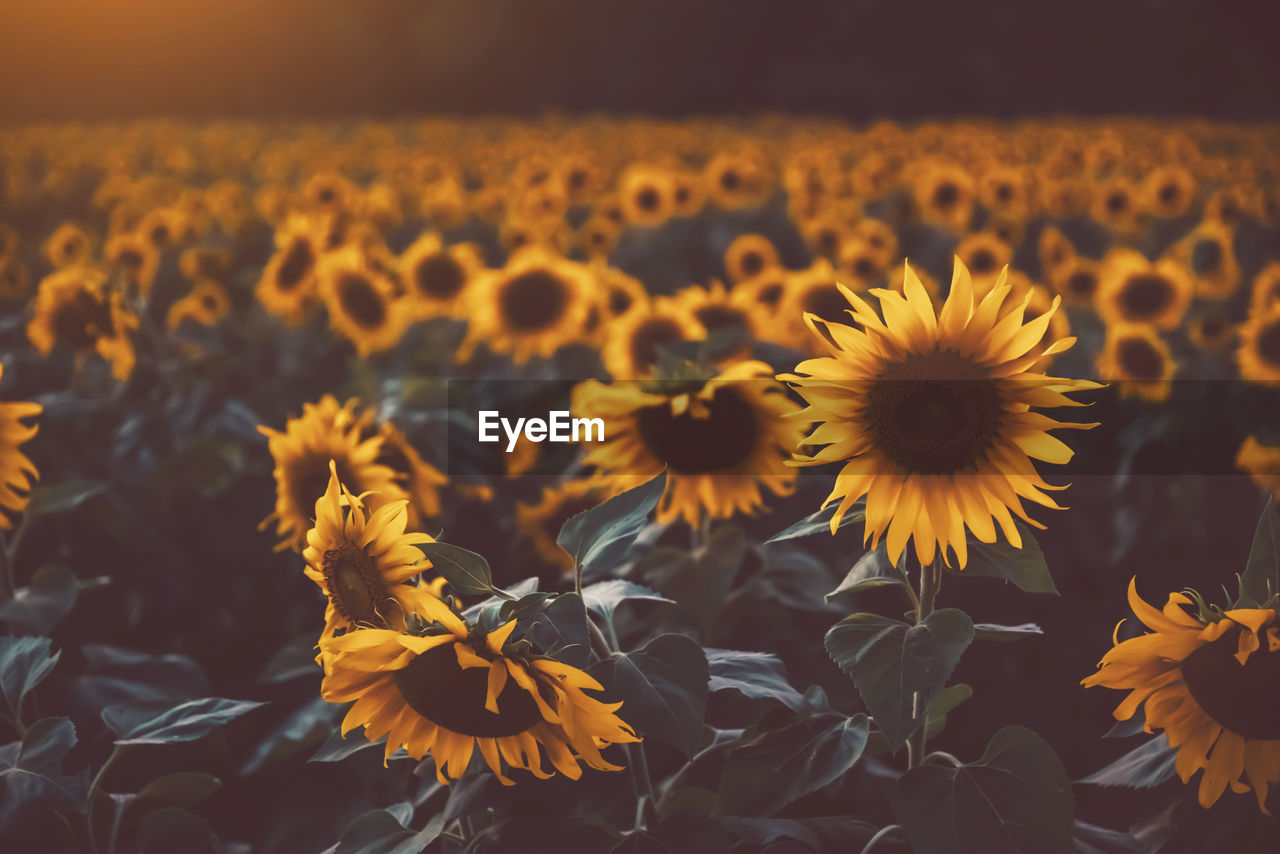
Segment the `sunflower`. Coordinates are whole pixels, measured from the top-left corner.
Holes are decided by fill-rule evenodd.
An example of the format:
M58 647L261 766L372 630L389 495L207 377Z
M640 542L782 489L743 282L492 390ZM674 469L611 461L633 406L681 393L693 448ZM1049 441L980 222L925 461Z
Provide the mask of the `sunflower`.
M791 279L791 273L782 267L768 269L759 275L739 283L735 287L735 291L744 294L744 301L751 306L756 315L761 327L760 333L763 340L777 341L777 330L781 319L778 314L778 309L785 298Z
M976 232L963 238L955 249L955 254L970 272L975 288L975 297L980 299L1012 261L1013 251L1007 243L989 232Z
M1012 308L1012 303L1029 293L1025 314L1026 320L1033 320L1049 312L1051 320L1038 347L1041 351L1048 351L1054 342L1071 337L1071 324L1066 312L1053 310L1054 302L1053 298L1047 289L1039 285L1029 284L1025 291L1011 290L1011 299L1005 303L1005 310ZM1043 373L1052 363L1056 357L1052 352L1032 365L1033 370Z
M17 258L8 258L0 257L0 302L11 303L25 302L30 293L31 277L26 265Z
M1056 269L1055 273L1049 280L1054 290L1062 297L1064 304L1079 307L1092 306L1096 297L1101 279L1101 266L1098 261L1082 256L1073 256L1070 260Z
M681 290L675 297L676 302L695 318L704 330L707 337L722 336L734 345L727 350L717 346L717 357L724 359L740 358L748 354L754 341L760 337L756 313L748 292L736 290L727 291L719 281L713 281L708 289L694 284Z
M277 550L302 548L311 525L310 515L316 500L324 494L330 473L330 460L335 462L340 481L351 486L359 496L371 492L367 499L370 509L376 510L384 504L409 498L404 488L399 485L395 470L377 461L383 451L383 436L362 438L362 432L371 422L372 413L357 413L354 400L341 407L333 396L326 395L316 404L304 404L302 416L288 420L283 433L261 425L258 430L268 437L268 447L275 463L274 474L277 495L274 512L262 521L261 529L275 522L280 541Z
M1236 354L1240 374L1244 379L1264 385L1280 386L1280 306L1275 306L1265 311L1253 313L1239 328L1240 342Z
M19 446L33 438L38 431L38 424L24 423L23 419L31 418L40 414L43 408L38 404L30 402L0 403L0 529L11 529L12 522L8 514L21 514L27 504L31 487L39 475L33 463L19 450ZM3 378L3 364L0 362L0 378Z
M1218 222L1206 220L1176 245L1169 253L1180 265L1189 270L1193 281L1195 296L1219 300L1228 298L1236 292L1242 279L1234 248L1234 230Z
M104 255L108 269L121 275L130 294L145 298L150 294L159 265L159 251L154 245L136 233L122 233L110 238L104 248Z
M667 469L669 478L656 515L661 523L683 518L693 526L703 518L726 518L739 512L753 514L763 505L761 486L780 496L793 491L795 477L786 466L785 454L798 444L804 426L791 417L799 408L786 397L784 387L773 381L767 364L747 360L734 364L712 379L695 378L605 385L593 380L575 386L570 406L575 417L602 418L607 426L607 440L592 446L584 461L608 476L611 492L620 492Z
M606 369L614 379L631 380L648 378L658 364L663 350L684 341L697 341L705 336L706 330L684 305L669 297L656 297L635 310L615 320L610 326L602 350L602 356Z
M425 232L399 256L399 276L406 285L415 313L424 316L461 316L468 288L484 266L478 247L470 243L461 243L446 248L437 233Z
M56 269L83 265L88 263L94 251L94 241L89 232L79 224L72 222L63 222L47 237L41 247L41 253L47 262Z
M353 495L339 481L335 462L331 461L327 489L315 502L315 524L306 534L306 545L302 553L306 563L305 574L319 586L328 600L321 640L362 627L405 629L406 616L432 606L419 601L424 597L437 598L427 585L406 584L430 566L415 544L432 542L430 535L406 532L407 500L389 501L370 513L359 496Z
M696 216L706 206L707 194L701 175L682 168L674 168L671 173L673 208L672 217L685 218Z
M575 479L556 486L545 487L536 503L516 503L516 526L529 540L541 558L566 573L573 572L573 558L555 542L562 527L573 516L599 505L608 496L601 484L591 479Z
M855 327L809 315L805 319L815 335L824 337L831 356L802 362L793 374L782 376L809 404L798 416L819 424L803 443L819 449L808 457L796 452L794 465L813 466L847 460L825 505L840 499L831 523L833 533L853 503L866 495L865 539L877 544L886 531L889 556L895 563L912 537L920 563L927 565L953 548L960 569L967 563L966 525L981 542L995 542L997 521L1009 542L1019 548L1022 540L1009 511L1038 527L1023 511L1023 498L1051 508L1059 507L1043 490L1055 489L1038 477L1032 459L1065 464L1073 451L1049 432L1061 428L1086 429L1095 425L1055 422L1034 408L1079 405L1065 394L1100 387L1095 382L1048 377L1030 370L1037 361L1071 347L1073 338L1042 345L1058 301L1035 320L1023 323L1028 296L1008 307L1009 286L1002 277L976 305L971 275L957 258L948 299L936 315L927 291L907 266L903 293L876 289L884 320L865 300L842 287Z
M1122 178L1116 178L1094 185L1090 210L1093 219L1123 237L1134 236L1147 226L1147 217L1141 206L1137 191L1130 182Z
M95 352L111 364L112 372L117 379L126 379L132 372L136 360L130 333L138 327L138 318L125 307L120 293L108 289L106 275L96 268L80 267L62 270L51 274L41 281L35 302L34 314L27 326L28 338L39 353L46 356L58 343L68 347L80 357Z
M295 216L290 218L282 228L275 233L276 250L268 262L255 288L255 296L264 307L290 325L295 325L303 320L316 300L316 271L322 252L314 221Z
M625 220L630 225L652 227L659 226L672 216L675 205L673 181L666 169L649 164L636 163L627 168L619 178L618 195Z
M1235 459L1236 466L1247 472L1259 487L1271 493L1276 500L1280 502L1280 446L1263 445L1255 436L1248 436L1242 444Z
M1058 228L1049 226L1040 233L1037 244L1038 257L1044 278L1051 282L1055 281L1061 276L1061 271L1077 257L1074 245Z
M1229 784L1234 793L1253 791L1264 813L1269 786L1280 780L1280 718L1275 713L1275 696L1280 684L1280 630L1274 608L1240 608L1223 611L1200 608L1195 616L1184 607L1198 603L1184 593L1171 593L1162 611L1140 599L1131 580L1128 595L1130 607L1150 632L1115 644L1101 660L1098 672L1081 681L1087 688L1097 685L1130 692L1114 713L1116 720L1128 720L1143 707L1147 732L1163 729L1171 747L1177 748L1176 769L1184 784L1198 771L1203 770L1198 789L1198 801L1205 809L1217 802Z
M650 300L647 290L641 281L602 261L598 260L591 265L591 272L595 278L605 319L610 324L634 312L642 311L647 308ZM611 327L606 324L605 328L611 332Z
M779 343L821 353L822 343L811 338L805 325L804 316L809 313L830 322L847 322L848 305L837 284L835 271L824 261L820 261L806 269L793 273L778 313L778 322L785 325L782 339Z
M1123 396L1131 395L1153 402L1162 402L1168 398L1172 390L1172 380L1178 368L1168 345L1152 327L1140 324L1116 324L1108 327L1105 343L1097 358L1097 368L1102 379L1117 382Z
M927 163L921 170L914 187L915 200L926 221L958 233L967 229L972 218L974 202L974 184L972 176L963 167L945 163Z
M427 634L420 636L384 629L362 629L320 642L327 667L320 694L330 703L353 702L342 723L342 735L361 725L368 740L386 737L386 759L402 747L417 760L431 752L439 782L446 785L464 774L476 747L503 786L515 782L502 773L502 764L524 769L542 780L552 775L542 769L539 744L557 771L574 780L581 778L580 760L599 770L622 770L604 759L599 750L611 744L639 742L632 729L615 714L623 704L607 704L586 695L583 690L601 691L604 687L583 671L550 658L526 652L527 644L507 644L516 623L515 619L484 633L465 623L442 601L423 598L419 622L426 623Z
M187 296L180 299L171 306L166 316L166 329L171 332L176 331L187 320L202 326L211 326L227 315L230 309L230 300L224 287L216 281L204 279L197 282Z
M1196 180L1187 169L1176 166L1158 168L1148 174L1142 185L1143 202L1146 209L1159 217L1167 219L1181 216L1189 210L1195 199L1196 187Z
M363 195L356 184L337 172L327 171L318 173L310 177L300 192L300 199L303 205L309 209L327 214L347 212L354 208Z
M1205 220L1219 223L1233 229L1241 225L1246 218L1256 210L1258 199L1246 187L1225 187L1214 192L1206 202L1204 212Z
M442 508L438 489L448 483L448 477L422 458L420 454L395 425L389 421L382 424L380 433L383 443L377 462L391 468L402 482L410 498L409 511L409 526L415 528L420 528L422 519L438 517Z
M725 251L724 264L730 282L735 283L752 278L780 264L778 250L768 238L758 234L743 234L736 238Z
M1172 258L1163 258L1153 264L1140 253L1131 249L1114 249L1105 257L1095 303L1099 315L1109 324L1120 323L1124 324L1143 323L1165 330L1176 328L1180 323L1192 298L1193 284L1185 269Z
M208 279L220 282L227 281L232 274L234 267L234 259L230 250L206 248L189 248L181 253L179 260L179 268L184 276L194 281Z
M759 151L722 151L713 156L704 169L703 176L708 198L716 206L722 209L731 210L757 206L764 202L773 188L774 179L766 159Z
M799 229L805 242L815 259L824 259L833 263L838 259L844 243L852 237L852 230L840 216L828 211L806 221L799 223Z
M590 259L605 259L613 250L623 228L607 217L595 215L590 217L579 226L575 234L575 245Z
M1250 298L1250 314L1260 314L1280 305L1280 262L1272 262L1262 269L1254 278Z
M469 326L467 338L460 349L459 360L464 362L482 341L496 353L510 354L516 363L523 364L535 355L549 358L562 346L577 340L598 302L588 268L541 248L532 247L514 255L502 269L487 273L478 279L468 305Z
M978 181L977 194L980 201L995 216L1017 221L1025 220L1031 211L1031 183L1029 177L1022 169L1011 166L997 166L984 172Z
M353 343L358 354L364 356L384 351L398 344L411 319L409 306L402 300L395 298L395 284L385 275L374 269L358 246L349 246L339 251L326 254L320 267L318 281L318 290L327 308L330 326Z
M862 290L882 283L888 272L887 268L891 262L887 254L859 237L855 237L842 244L839 255L839 266L843 280L856 290Z

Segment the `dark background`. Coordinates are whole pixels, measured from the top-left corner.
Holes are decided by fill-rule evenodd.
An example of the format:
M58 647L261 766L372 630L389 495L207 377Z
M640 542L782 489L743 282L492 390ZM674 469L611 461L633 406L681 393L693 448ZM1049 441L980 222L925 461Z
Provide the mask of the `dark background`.
M48 0L38 3L0 0L0 120L120 118L151 115L287 117L424 113L539 113L553 110L672 114L778 111L834 114L854 118L977 115L1115 114L1264 118L1280 115L1280 14L1271 4L1176 0L945 3L916 0L263 0Z

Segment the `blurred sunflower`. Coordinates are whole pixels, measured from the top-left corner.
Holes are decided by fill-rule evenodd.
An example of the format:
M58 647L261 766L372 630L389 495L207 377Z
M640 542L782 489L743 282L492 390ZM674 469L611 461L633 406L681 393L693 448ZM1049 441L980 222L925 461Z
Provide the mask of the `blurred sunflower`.
M866 495L865 538L875 546L886 532L889 558L896 562L911 538L921 564L950 559L946 550L953 549L958 567L967 564L966 525L981 542L995 542L997 521L1009 542L1019 548L1022 540L1009 511L1040 528L1023 510L1023 498L1055 509L1059 506L1042 490L1055 489L1039 477L1032 459L1064 464L1073 456L1070 448L1048 432L1060 428L1087 429L1095 425L1057 422L1034 410L1038 407L1081 405L1066 394L1099 387L1095 382L1049 377L1030 371L1035 362L1069 348L1074 339L1059 340L1046 347L1042 344L1058 303L1034 320L1024 323L1025 303L1004 306L1010 290L1003 278L978 302L969 273L957 258L948 299L936 315L927 291L908 267L903 292L875 290L884 319L862 298L842 287L856 327L805 315L813 333L826 339L831 356L802 362L793 374L781 375L809 405L798 415L818 424L803 444L818 449L808 456L796 453L793 465L812 466L847 461L824 505L840 500L831 522L833 534L853 503Z
M0 258L8 258L16 256L21 244L21 238L17 230L12 226L6 223L0 222Z
M461 243L445 248L438 234L428 231L422 235L400 255L398 265L400 278L406 283L414 313L426 316L444 315L457 317L462 315L468 288L484 267L478 248L472 243Z
M230 300L225 288L216 281L204 279L197 282L188 294L174 303L166 314L166 329L171 332L178 330L184 322L189 321L202 326L211 326L227 315L230 310Z
M967 229L972 218L974 199L974 184L972 176L961 166L945 163L936 162L923 164L915 183L914 192L916 203L927 221L956 232L963 232Z
M1270 310L1280 305L1280 261L1268 263L1254 278L1250 297L1250 314L1257 315Z
M673 209L673 217L686 218L695 216L704 209L707 199L707 192L700 175L683 168L676 168L671 171Z
M383 440L381 451L376 461L391 468L395 472L407 491L410 498L408 521L410 527L416 529L421 527L423 519L439 517L441 511L440 488L448 483L448 477L422 458L416 449L392 422L386 421L380 429L380 435Z
M1015 221L1023 220L1030 214L1032 185L1029 178L1023 169L1012 166L999 165L984 171L978 181L977 195L982 204L996 216Z
M814 352L822 352L823 343L813 339L806 328L805 314L812 314L826 321L838 323L849 323L848 304L837 283L835 271L823 260L806 269L793 273L778 313L780 323L786 324L784 336L780 343Z
M838 259L844 243L852 237L852 230L842 218L830 212L825 212L818 216L798 224L801 235L813 256L817 259L824 259L833 263Z
M618 180L618 196L625 221L632 226L655 227L663 223L672 216L675 205L673 181L666 169L648 164L633 164L625 170Z
M230 278L234 269L234 260L230 250L198 247L184 250L179 259L179 268L185 277L194 281L205 279L224 282Z
M38 353L46 355L58 344L69 347L79 358L94 352L110 363L113 375L122 381L131 374L136 360L130 333L138 327L138 318L125 307L120 293L108 289L105 274L95 268L79 267L57 271L41 281L35 301L33 316L27 326L27 336Z
M588 258L604 260L612 252L621 232L621 227L609 218L601 216L591 216L580 225L575 234L575 244Z
M1102 278L1099 283L1095 305L1100 316L1109 324L1146 323L1163 330L1176 328L1181 322L1192 297L1193 285L1184 268L1173 259L1164 258L1152 264L1140 253L1131 249L1114 249L1103 260Z
M720 282L714 280L708 288L692 285L681 290L675 297L676 303L695 318L708 338L717 337L717 357L723 359L741 358L749 353L753 342L760 337L760 325L757 321L759 311L752 302L748 293L735 289L728 292Z
M1045 280L1053 282L1060 278L1064 269L1077 257L1074 245L1060 230L1052 226L1048 226L1040 233L1037 243L1037 251L1042 273Z
M1214 309L1206 309L1199 312L1186 323L1186 330L1188 338L1195 347L1206 353L1220 353L1230 348L1237 336L1237 325L1222 311Z
M659 362L663 350L684 341L694 341L703 338L706 331L684 305L669 297L655 297L636 310L614 320L610 326L601 351L604 364L611 377L622 380L635 380L649 377Z
M761 153L752 151L721 151L712 157L705 167L703 174L707 195L712 204L723 209L732 210L761 205L772 190L773 178L766 159Z
M368 740L386 737L386 759L402 747L417 760L431 753L439 782L447 785L466 771L476 747L503 786L514 782L502 773L502 765L525 769L542 780L552 775L541 766L540 745L556 770L573 780L581 778L580 760L599 770L622 770L604 759L599 750L607 745L639 741L632 729L615 714L623 704L605 704L583 693L604 688L584 671L529 651L523 643L508 644L516 620L484 633L468 625L443 602L423 599L418 616L429 624L423 637L384 629L362 629L320 642L327 668L320 694L333 703L353 702L342 723L342 735L361 725Z
M104 248L104 257L108 268L121 276L130 295L146 299L153 285L159 264L159 251L154 245L135 233L122 233L109 238Z
M12 304L24 303L30 295L31 281L31 276L25 264L17 258L6 258L0 257L0 302Z
M859 237L853 237L841 246L838 260L842 281L856 290L864 290L870 287L882 284L888 272L889 259L884 251L875 247Z
M743 234L736 238L725 251L724 264L730 282L734 283L757 276L770 268L779 266L780 261L777 249L767 237L757 234Z
M1002 240L989 232L977 232L969 235L960 241L955 250L955 254L970 272L975 290L975 298L980 299L990 287L994 285L1003 270L1011 263L1013 254L1012 248Z
M1205 221L1173 247L1169 254L1182 266L1190 271L1196 296L1211 299L1226 299L1235 293L1239 286L1241 278L1234 248L1234 230L1216 221Z
M38 471L32 462L19 450L19 446L33 438L38 433L38 423L24 423L24 419L33 418L41 413L42 408L39 404L30 402L0 402L0 529L9 529L13 526L9 514L17 515L22 513L28 502L31 488L38 477ZM0 378L3 378L3 364L0 362Z
M1194 176L1187 169L1177 166L1170 166L1154 169L1148 174L1142 185L1143 206L1158 217L1168 219L1182 216L1190 209L1195 199L1196 183Z
M562 527L571 517L599 505L608 495L599 482L584 478L569 481L558 485L544 487L537 503L518 502L516 506L516 526L529 541L542 559L566 573L572 572L574 566L572 557L555 542Z
M1092 218L1122 237L1133 237L1146 226L1146 216L1141 206L1137 191L1130 182L1122 178L1115 178L1093 186L1090 210Z
M94 242L92 236L83 226L73 222L63 222L47 237L41 247L41 254L54 269L83 265L88 263L94 251Z
M1102 379L1116 382L1123 396L1131 395L1153 402L1162 402L1168 398L1172 390L1172 380L1178 368L1168 345L1154 328L1144 324L1115 324L1108 327L1105 344L1097 357L1097 368Z
M256 299L267 309L291 326L301 322L316 299L316 269L322 252L311 221L291 217L286 226L276 233L276 251L269 260L255 288Z
M1239 328L1240 343L1236 353L1237 362L1241 376L1246 380L1270 386L1280 386L1280 306L1274 306L1266 311L1252 313Z
M785 455L799 443L804 426L792 417L799 408L786 397L785 389L771 378L771 370L762 362L746 361L733 364L714 377L660 378L650 382L603 384L593 380L578 385L573 391L571 409L575 417L602 418L610 430L605 442L593 445L584 461L606 475L611 492L620 492L667 469L669 478L656 512L660 522L681 518L695 526L702 518L725 518L740 512L753 514L763 506L761 486L780 496L793 491L795 476L785 464Z
M593 310L598 304L592 278L587 268L544 249L535 247L513 255L504 268L487 273L478 279L468 305L469 326L467 338L460 349L458 360L465 361L481 341L496 353L509 354L518 365L535 355L550 358L560 347L579 339Z
M606 323L603 328L612 336L613 328L610 324L631 313L642 311L648 306L649 298L647 290L641 281L601 261L591 264L591 272L596 281Z
M359 496L351 494L339 480L335 463L331 461L327 488L314 504L315 525L306 534L306 545L302 553L306 566L304 573L319 586L328 601L321 640L335 636L337 632L367 627L405 629L406 616L432 606L421 602L424 597L438 599L427 585L406 584L432 565L415 545L434 541L424 533L406 533L408 501L398 500L383 504L371 514Z
M1214 612L1202 607L1195 616L1184 608L1197 603L1184 593L1172 593L1161 611L1139 598L1132 580L1128 596L1131 609L1151 632L1115 644L1101 660L1098 672L1081 681L1088 688L1097 685L1130 692L1114 713L1116 720L1128 720L1143 707L1147 732L1163 729L1170 745L1178 750L1174 768L1185 784L1197 771L1204 770L1198 788L1198 801L1205 809L1216 803L1228 786L1236 793L1254 792L1260 809L1265 813L1268 787L1280 780L1280 718L1275 713L1280 683L1280 633L1274 608L1241 608Z
M370 509L376 510L384 504L410 498L391 467L378 462L385 440L379 435L364 439L361 434L371 421L372 413L357 414L354 400L340 407L335 397L326 394L317 404L304 403L302 416L287 420L284 433L259 425L259 431L268 437L268 447L275 464L273 474L276 485L275 509L260 525L263 530L274 521L280 541L275 549L301 551L311 524L311 513L318 498L324 494L330 475L330 461L334 462L340 482L351 486L359 496L369 493L366 500Z
M1276 501L1280 501L1280 446L1263 445L1255 436L1249 436L1244 441L1238 451L1235 461L1237 467L1247 472L1257 485L1271 494Z
M409 305L395 296L395 286L387 276L373 268L362 251L353 245L342 250L326 254L320 265L318 279L318 291L328 311L330 327L353 343L358 354L364 356L384 351L398 344L411 319Z
M1071 259L1057 268L1055 274L1049 281L1056 292L1062 297L1064 304L1079 307L1092 306L1097 295L1102 273L1101 266L1098 261L1082 256L1073 256Z
M1239 226L1253 212L1257 205L1257 199L1244 187L1224 187L1214 192L1205 203L1204 216L1206 221L1216 222L1233 229Z

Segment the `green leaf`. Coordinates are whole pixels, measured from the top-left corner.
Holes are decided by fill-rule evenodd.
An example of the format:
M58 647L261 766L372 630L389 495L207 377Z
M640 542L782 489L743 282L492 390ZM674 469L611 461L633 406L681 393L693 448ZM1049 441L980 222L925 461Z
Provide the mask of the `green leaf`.
M1025 592L1059 594L1038 543L1027 527L1020 523L1016 523L1022 543L1022 548L1015 548L1005 539L1001 531L995 543L983 543L970 538L968 545L968 562L963 570L947 569L955 575L998 578L1011 583Z
M832 503L789 527L768 539L765 544L820 534L832 535L831 522L839 505L837 501ZM859 500L842 516L837 531L855 523L860 524L865 521L865 500Z
M644 578L679 604L695 619L704 638L711 634L726 603L728 594L741 567L748 548L746 535L739 525L725 524L713 528L704 545L692 553L668 548L655 548L644 561Z
M341 707L324 701L322 697L316 696L311 698L277 725L258 745L241 767L240 775L252 774L269 761L291 756L303 749L321 742L338 727Z
M86 662L86 673L75 681L75 690L80 702L88 709L101 709L110 706L152 700L167 700L174 702L209 693L208 683L198 665L188 657L176 654L155 655L98 644L85 644L82 649Z
M405 827L402 821L408 821L412 811L410 806L407 812L403 810L376 809L362 815L349 824L342 834L333 854L419 854L438 838L444 827L444 816L440 813L430 819L421 830L415 831Z
M190 771L178 771L163 775L151 781L137 793L135 803L149 801L183 807L195 806L211 797L221 786L221 780L207 773Z
M624 702L617 715L644 735L676 747L687 757L692 756L701 741L709 678L708 664L701 647L685 635L663 634L650 641L640 650L627 653L617 653L591 667L591 673L610 690L609 699Z
M651 834L642 830L636 830L630 832L610 850L610 854L671 854L672 850L660 840Z
M1259 520L1246 566L1240 582L1242 592L1253 600L1254 606L1260 606L1267 602L1273 594L1280 593L1280 505L1273 498L1269 498Z
M871 613L858 613L844 619L827 632L825 646L832 660L850 676L892 750L896 751L924 721L929 706L940 693L962 654L974 638L973 624L965 613L957 609L941 609L930 614L923 624L910 625Z
M48 564L37 569L28 585L17 590L13 599L0 606L0 619L22 628L46 635L68 615L74 606L78 591L77 577L67 567L57 564Z
M775 655L768 653L705 648L710 673L709 690L713 692L725 690L734 690L750 698L777 700L795 712L804 707L803 696L788 682L784 663Z
M728 755L720 781L720 810L727 814L759 817L771 815L790 803L837 780L853 767L862 755L867 742L869 728L866 715L860 713L850 718L824 714L792 721L781 728L750 732Z
M974 691L969 685L962 683L946 686L930 706L926 716L926 737L931 739L942 731L945 726L948 714L972 696Z
M118 745L157 744L191 741L201 738L213 730L248 712L266 704L261 702L232 700L221 698L200 698L175 704L170 701L151 701L107 707L101 714L103 721L117 737L114 742Z
M316 660L316 640L314 636L296 638L280 648L258 677L258 682L271 683L280 683L307 676L318 678L324 674Z
M61 654L52 652L49 638L0 636L0 689L8 708L8 714L13 722L21 721L21 708L26 695L48 676L56 664Z
M179 850L185 854L215 854L218 849L216 840L205 821L188 810L175 806L166 806L148 813L141 823L138 834L138 854L168 854Z
M1178 751L1170 746L1163 732L1151 738L1098 771L1084 778L1079 782L1102 786L1136 788L1153 788L1176 777L1175 763Z
M672 600L642 585L622 579L610 579L590 585L583 590L583 599L587 608L599 614L607 622L612 622L614 610L623 601L639 599L674 604Z
M979 762L955 767L923 763L907 771L898 781L891 796L894 812L916 854L1072 854L1073 802L1068 778L1052 748L1033 731L1013 725L996 732Z
M897 573L885 550L885 546L882 544L874 550L863 554L835 589L824 595L827 601L841 594L858 592L890 586L902 586L905 582Z
M612 574L625 563L635 537L648 525L648 517L657 505L666 487L666 471L643 484L616 495L599 505L575 515L564 524L557 537L557 544L568 553L584 576L599 574Z
M1043 629L1036 623L1027 623L1015 625L1004 625L984 623L974 625L976 639L1006 643L1015 641L1034 636L1040 636L1044 634Z
M575 593L566 593L558 596L546 605L530 625L526 637L546 653L576 667L585 667L589 661L590 643L586 622L588 618L582 599Z
M71 480L56 484L36 486L30 493L30 498L25 511L29 519L42 515L56 514L72 510L89 499L105 491L110 485L104 482L85 480Z
M440 542L418 544L418 547L430 561L433 568L442 575L456 592L463 595L472 594L491 593L494 589L490 567L483 556L452 544Z
M344 737L341 732L340 728L335 728L330 733L326 741L310 758L307 762L339 762L356 753L372 747L378 747L381 751L385 745L385 737L375 741L368 740L364 735L363 729L357 728L352 730Z
M785 845L784 840L793 840L813 852L857 852L862 850L876 832L875 826L851 816L829 816L812 818L787 818L725 817L723 821L725 828L742 840L753 845L751 851L795 851L795 845Z
M66 754L77 742L75 727L66 717L41 718L29 727L21 741L0 747L0 830L19 812L45 800L61 808L83 810L89 784L87 770L69 774L63 770Z

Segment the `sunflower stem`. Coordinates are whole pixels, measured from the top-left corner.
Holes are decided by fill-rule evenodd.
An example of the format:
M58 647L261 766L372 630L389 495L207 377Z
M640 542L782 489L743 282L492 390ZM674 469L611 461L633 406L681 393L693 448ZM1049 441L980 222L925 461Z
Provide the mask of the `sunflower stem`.
M15 590L12 568L12 557L9 546L4 534L0 531L0 603L6 603L14 598Z
M941 557L926 565L921 563L920 572L920 587L915 612L917 625L924 623L933 611L937 595L941 585L942 575ZM907 760L908 768L915 767L924 762L927 737L927 727L925 717L928 709L919 708L914 710L918 723L917 729L912 734L907 743Z
M106 773L124 752L124 747L120 745L115 745L111 753L96 773L88 789L86 800L86 810L85 817L90 841L93 851L98 851L98 846L94 836L93 813L95 801Z
M892 824L882 828L874 835L869 840L861 850L861 854L868 854L882 841L887 839L894 834L900 834L902 830L901 826L896 824Z
M642 742L623 744L627 757L637 801L635 830L648 829L650 813L656 813L657 800Z

